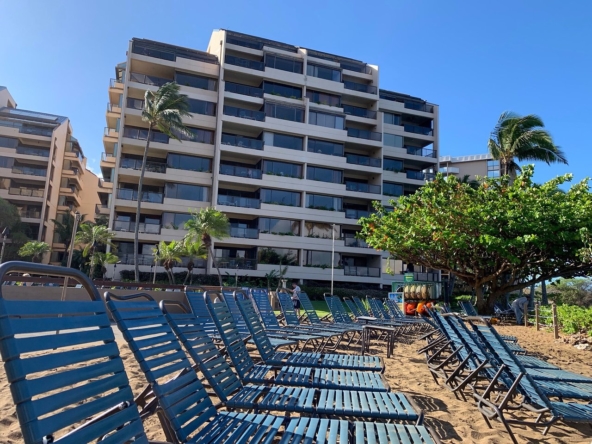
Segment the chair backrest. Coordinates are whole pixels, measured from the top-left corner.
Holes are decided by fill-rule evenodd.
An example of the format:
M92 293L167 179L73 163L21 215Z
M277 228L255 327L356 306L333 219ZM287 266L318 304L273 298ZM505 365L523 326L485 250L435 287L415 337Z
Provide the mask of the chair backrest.
M355 296L353 297L352 298L354 303L355 303L359 310L362 316L370 316L370 314L367 308L363 302L359 297Z
M385 304L389 311L391 316L391 318L395 319L400 318L405 318L405 316L401 310L398 304L398 303L391 299L386 299Z
M254 367L255 365L249 354L228 307L225 301L222 301L214 303L207 295L203 295L207 307L216 326L224 344L227 352L239 377L242 381Z
M478 316L478 314L474 307L470 302L471 301L460 301L460 306L464 313L468 316Z
M252 338L258 350L260 355L264 362L271 358L275 353L274 348L257 313L250 300L242 300L238 298L234 299L248 328Z
M227 402L232 395L243 386L228 364L210 337L205 331L192 313L170 313L166 308L172 304L163 302L159 303L167 321L190 357L197 365L200 371L206 378L218 397L223 402Z
M237 291L223 290L222 295L227 305L234 320L236 326L240 334L244 337L250 334L244 319L243 318L233 297L234 294L239 295L240 299L245 299L245 294L241 291Z
M268 292L266 289L258 288L251 288L249 291L252 300L256 305L257 309L264 324L266 328L275 329L280 328L280 325L274 312L271 304L268 297Z
M299 292L299 299L301 303L301 306L304 310L310 323L313 324L321 324L322 322L317 313L308 295L304 292Z
M25 443L59 442L64 443L95 442L104 435L114 442L124 442L134 439L139 443L148 443L140 418L104 304L100 299L89 301L28 301L4 299L0 288L0 352ZM91 282L76 269L18 262L8 262L0 266L0 282L10 270L71 278L83 283L91 298L98 297L98 292ZM101 414L109 417L91 425L92 418Z
M388 315L385 310L383 304L382 300L376 299L378 298L367 297L367 300L370 307L374 316L375 317L381 319L389 319Z
M519 387L522 394L527 398L530 403L553 410L549 399L543 394L534 380L528 373L523 365L518 359L515 354L511 352L506 343L492 326L486 323L486 327L481 326L479 328L471 322L468 322L475 334L487 348L488 351L506 365L509 373L511 373L515 380L521 372L523 375Z
M217 334L217 330L204 301L204 297L205 292L203 290L185 289L185 295L190 308L196 320L208 334Z
M280 303L280 307L287 325L292 326L299 326L300 324L297 314L294 308L292 300L290 296L287 292L283 291L278 291L277 293L278 299Z
M364 316L355 303L348 297L344 297L344 301L347 306L355 317L357 318L361 316Z
M327 303L329 309L335 322L339 323L348 324L353 324L354 322L345 310L340 300L337 296L325 295L325 299Z
M163 414L167 421L168 432L173 434L179 442L184 442L194 436L196 431L216 415L216 411L204 387L198 378L175 335L158 305L148 294L118 296L106 291L105 298L107 306L134 355L146 379L158 400Z

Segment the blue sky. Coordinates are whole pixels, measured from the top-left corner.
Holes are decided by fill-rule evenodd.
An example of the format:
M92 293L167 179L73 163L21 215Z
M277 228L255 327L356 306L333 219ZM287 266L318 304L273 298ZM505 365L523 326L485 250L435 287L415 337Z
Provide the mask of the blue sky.
M540 182L566 172L573 172L576 181L588 176L592 98L592 2L580 0L547 1L523 0L499 0L495 2L448 0L384 0L365 2L349 0L301 1L221 0L213 2L172 0L68 1L0 0L3 19L2 42L0 46L0 85L7 86L21 108L64 115L71 118L75 136L80 140L91 167L98 172L109 80L114 74L114 65L124 60L128 42L134 36L205 50L213 29L224 28L359 59L381 67L381 87L421 97L440 106L441 125L440 154L453 156L486 152L488 136L502 111L511 110L521 114L535 113L541 116L556 142L566 153L570 164L550 167L538 164L535 179Z

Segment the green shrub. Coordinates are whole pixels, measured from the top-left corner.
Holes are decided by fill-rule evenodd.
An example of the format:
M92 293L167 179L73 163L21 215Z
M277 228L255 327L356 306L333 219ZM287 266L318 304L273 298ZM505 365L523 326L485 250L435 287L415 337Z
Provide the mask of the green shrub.
M557 310L558 320L562 330L566 333L571 334L582 333L586 333L592 337L592 308L586 308L570 305L558 305Z

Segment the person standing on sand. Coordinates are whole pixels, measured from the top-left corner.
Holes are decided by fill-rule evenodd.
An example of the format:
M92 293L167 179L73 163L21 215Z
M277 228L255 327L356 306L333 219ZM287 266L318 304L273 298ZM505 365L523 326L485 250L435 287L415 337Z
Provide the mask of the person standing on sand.
M300 287L298 285L294 280L292 283L292 289L286 289L287 291L292 292L292 296L291 297L295 311L296 311L298 317L300 317L300 310L301 304L299 299L299 295L301 291Z
M526 307L529 301L529 295L525 295L521 297L514 300L511 305L516 317L516 321L518 325L523 325L523 317L525 310L526 312Z

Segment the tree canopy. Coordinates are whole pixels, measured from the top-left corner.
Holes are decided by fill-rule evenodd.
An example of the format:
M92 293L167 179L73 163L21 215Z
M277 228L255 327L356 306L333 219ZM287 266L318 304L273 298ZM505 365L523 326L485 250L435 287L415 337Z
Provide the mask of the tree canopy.
M391 202L394 207L392 212L377 204L377 213L361 220L361 235L371 247L387 251L394 257L406 262L451 272L476 290L478 309L490 313L496 300L502 295L554 277L570 277L587 275L592 269L592 262L586 259L587 234L592 232L592 199L586 179L572 186L568 192L562 192L558 186L573 179L569 173L541 185L532 182L534 166L526 166L514 182L507 177L483 179L477 190L453 177L446 178L440 175L413 194Z

